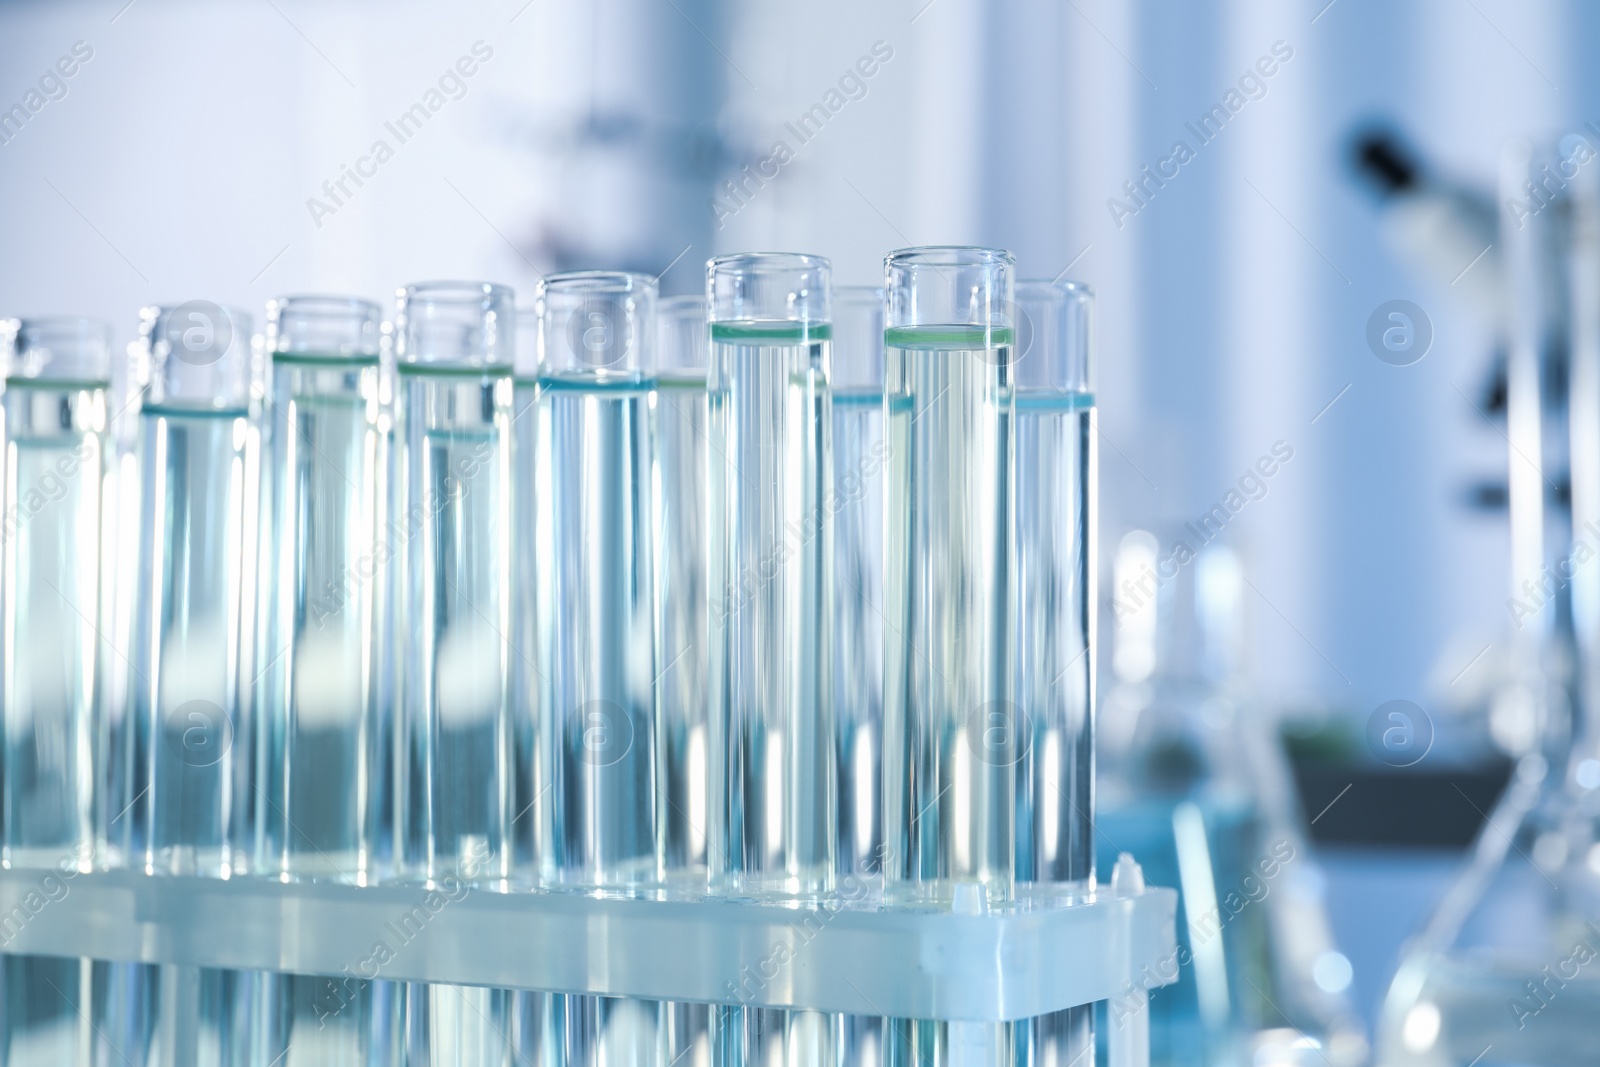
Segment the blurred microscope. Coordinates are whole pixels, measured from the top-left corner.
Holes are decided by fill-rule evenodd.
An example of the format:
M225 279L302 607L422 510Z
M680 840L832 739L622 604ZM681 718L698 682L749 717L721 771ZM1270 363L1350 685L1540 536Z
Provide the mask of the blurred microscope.
M1508 459L1503 496L1510 527L1509 603L1520 624L1509 628L1486 710L1492 738L1515 760L1510 782L1480 831L1465 866L1403 954L1382 1008L1375 1041L1378 1064L1390 1067L1593 1064L1600 1028L1600 874L1600 565L1590 562L1600 551L1600 164L1600 138L1588 131L1547 146L1513 143L1501 156L1497 209L1465 190L1423 180L1394 141L1368 136L1358 149L1366 169L1388 187L1385 228L1421 254L1409 257L1420 266L1482 239L1492 218L1493 268L1483 274L1480 308L1488 310L1501 349L1489 391L1503 417ZM1403 215L1432 221L1408 227L1393 221Z

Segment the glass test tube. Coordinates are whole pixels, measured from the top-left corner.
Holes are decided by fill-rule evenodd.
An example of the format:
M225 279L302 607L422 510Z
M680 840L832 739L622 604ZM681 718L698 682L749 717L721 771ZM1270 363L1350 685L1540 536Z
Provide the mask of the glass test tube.
M550 846L553 801L546 776L549 770L541 721L541 687L537 587L537 491L538 320L536 307L517 308L512 423L512 504L513 508L511 661L513 761L512 819L509 830L518 882L547 885L554 877L554 853Z
M512 654L511 659L513 763L512 819L509 828L514 868L519 884L548 885L554 878L554 852L550 845L553 798L548 784L547 731L543 729L537 590L537 549L538 361L538 315L535 306L516 309L512 430ZM542 1066L563 1064L567 994L517 990L513 995L508 1031L513 1063Z
M1015 570L1017 597L1014 656L1018 772L1016 874L1019 889L1041 894L1080 892L1093 877L1093 751L1095 575L1095 410L1090 374L1092 293L1075 282L1022 281L1016 285L1015 412ZM1031 1063L1064 1065L1076 1061L1093 1047L1093 1007L1085 1005L1033 1019L1027 1026Z
M104 566L109 448L110 330L102 323L85 319L26 320L14 325L14 351L7 365L0 430L4 451L4 512L0 522L3 576L0 580L0 685L3 689L4 768L0 783L0 861L7 867L55 868L65 860L72 871L89 870L106 814L95 771L105 757L103 670L97 633L110 622L110 573Z
M713 796L710 776L709 665L712 547L709 484L713 452L710 398L707 388L709 345L706 302L702 295L665 298L658 306L655 462L658 499L656 590L659 605L660 667L656 688L662 734L664 781L665 864L669 881L686 892L703 891L708 887L707 829Z
M394 529L401 544L399 627L407 643L402 688L400 819L406 872L435 885L507 885L510 864L512 596L511 465L515 315L512 290L485 282L435 282L409 285L399 292L395 329L399 391L400 489ZM506 1052L513 997L508 991L472 987L409 985L405 993L406 1037L411 1057L437 1064L497 1063Z
M1016 486L1015 557L1018 619L1015 632L1016 702L1020 710L1017 881L1043 886L1085 882L1092 876L1094 621L1095 412L1089 365L1092 293L1075 282L1024 281L1017 285L1018 343L1014 361Z
M671 889L686 894L704 893L709 885L707 826L714 795L710 777L710 615L713 565L709 486L713 453L710 396L707 387L709 344L706 302L702 294L665 298L658 304L656 357L657 367L654 455L657 507L655 580L660 647L656 694L661 732L666 876ZM713 1009L705 1004L671 1003L663 1005L662 1025L667 1062L682 1067L710 1067Z
M263 794L260 868L287 876L370 884L387 842L392 718L380 698L389 665L383 615L395 549L387 521L389 461L379 395L380 307L368 301L336 296L302 296L277 299L268 304L269 538L261 582L264 611L262 730L258 772ZM287 1067L308 1063L355 1064L369 1061L375 1006L393 996L364 979L273 975L264 983L269 1050Z
M258 807L253 768L254 698L261 487L259 432L252 413L253 360L257 343L248 314L202 300L141 312L141 346L150 371L140 410L138 555L128 699L129 737L126 856L145 873L233 877L251 872ZM148 990L155 1012L155 1042L172 1062L219 1062L255 1032L263 975L166 965Z
M266 588L266 740L261 753L265 835L264 870L365 884L371 880L380 834L388 762L383 744L384 710L376 703L384 664L377 585L387 579L393 548L386 539L387 460L379 424L378 377L379 307L371 302L341 297L289 297L269 303L267 344L272 367L270 426L272 512Z
M506 846L509 798L509 688L507 674L510 614L505 577L510 571L510 434L514 316L511 290L487 283L437 282L409 286L400 291L396 333L400 393L400 495L395 527L402 545L401 629L407 640L403 693L402 828L407 871L430 881L452 875L475 883L505 879L509 864Z
M816 901L832 891L836 875L837 791L832 678L832 544L831 267L820 257L777 252L716 257L708 265L712 408L717 471L711 482L719 576L713 604L713 679L720 688L712 701L716 739L712 778L723 792L713 823L710 856L721 868L719 887L730 893ZM747 1007L718 1008L714 1043L736 1062L838 1063L842 1039L840 1016Z
M874 287L840 287L833 293L832 427L835 609L833 669L837 736L839 873L877 874L881 857L880 770L882 757L884 468L887 455L883 416L884 352L883 342L884 290Z
M226 876L248 872L255 799L251 771L250 696L259 497L258 434L250 419L251 321L246 313L198 300L174 307L146 309L142 329L151 361L151 377L141 408L139 566L130 705L135 761L129 822L134 840L128 851L146 872Z
M724 791L713 819L710 851L730 892L814 899L832 890L835 873L836 782L830 669L832 518L827 505L830 489L830 266L820 257L783 252L719 256L708 264L714 435L723 460L713 481L713 528L721 539L713 626L714 726L723 734L714 745L712 780Z
M656 649L650 413L653 389L656 282L642 275L584 271L550 275L538 285L539 345L538 529L542 697L551 738L557 879L563 886L637 888L658 884L662 874L662 834L657 808Z
M110 330L93 319L64 318L0 322L8 352L0 417L5 511L0 519L0 681L4 766L0 776L0 860L7 869L33 868L38 896L55 900L70 890L70 878L92 866L105 822L104 795L95 771L105 757L106 678L98 634L110 622L110 571L104 567L111 471L109 442ZM85 960L6 955L3 961L4 1014L0 1018L0 1059L9 1062L71 1062L95 1037L89 1014L94 966Z
M981 886L990 905L1011 900L1017 834L1018 714L1013 692L1011 515L1013 511L1012 256L1000 250L929 246L898 251L886 257L886 357L887 485L884 795L886 892L891 900L951 903L957 886Z

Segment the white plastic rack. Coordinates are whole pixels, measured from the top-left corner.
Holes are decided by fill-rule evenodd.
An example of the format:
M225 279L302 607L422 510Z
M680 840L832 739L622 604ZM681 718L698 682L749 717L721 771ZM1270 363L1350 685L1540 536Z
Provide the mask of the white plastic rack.
M1031 901L987 912L923 911L839 899L823 905L791 906L731 899L628 899L559 892L501 892L459 887L454 892L403 885L375 886L151 876L123 870L62 875L56 870L0 870L0 931L6 952L170 965L372 978L955 1021L1005 1021L1022 1019L1141 991L1175 950L1175 891L1143 887L1137 873L1068 903Z

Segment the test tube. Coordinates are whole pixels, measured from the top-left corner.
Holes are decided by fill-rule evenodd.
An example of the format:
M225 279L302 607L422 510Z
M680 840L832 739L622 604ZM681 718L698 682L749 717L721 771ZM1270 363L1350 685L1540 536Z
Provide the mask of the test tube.
M1015 537L1016 619L1014 654L1018 773L1016 876L1019 888L1040 896L1080 894L1093 881L1093 719L1095 671L1095 408L1090 376L1092 293L1077 282L1022 281L1016 284L1016 346L1012 364L1015 393ZM1028 1044L1034 1063L1072 1064L1093 1047L1093 1007L1081 1005L1031 1020Z
M831 662L832 557L831 468L831 267L822 257L787 253L754 253L717 257L708 264L713 439L716 448L712 519L719 577L713 608L714 750L712 778L722 791L709 848L723 892L781 899L820 901L832 891L836 875L837 791ZM838 1062L842 1037L839 1016L727 1006L717 1010L716 1043L740 1062Z
M130 741L125 853L144 873L231 877L251 873L257 814L251 714L256 634L261 487L259 432L251 410L255 339L249 314L197 299L141 312L141 341L150 371L140 410L138 556L128 708ZM195 1062L202 1049L222 1047L262 1021L255 1010L265 975L166 965L151 990L160 1045L177 1062Z
M41 319L10 323L14 349L7 366L0 429L4 450L4 511L0 526L4 579L0 591L0 682L3 686L4 773L0 778L0 856L6 867L55 868L65 860L73 871L90 869L105 815L95 767L104 757L103 674L97 634L110 620L110 575L104 566L109 448L110 330L90 319Z
M399 292L395 329L399 398L397 437L400 443L398 513L392 525L399 543L401 591L397 604L406 660L401 680L400 831L407 875L450 890L464 884L506 887L510 873L511 722L512 589L512 435L515 314L511 289L482 282L433 282L410 285ZM509 991L445 985L408 985L404 1005L408 1054L419 1061L443 1064L499 1062L507 1052L514 997Z
M878 287L840 287L833 294L832 446L834 539L834 682L839 790L837 857L840 873L878 874L882 842L880 769L882 760L884 467L888 448L884 435L884 292Z
M1089 364L1092 293L1075 282L1023 281L1016 286L1018 341L1014 359L1016 487L1015 556L1017 600L1015 651L1020 781L1016 879L1043 889L1085 883L1092 875L1094 627L1095 524L1095 411Z
M264 599L267 607L266 740L261 756L266 831L263 868L283 873L367 884L373 877L389 763L383 743L385 713L377 701L384 665L377 585L387 578L392 547L386 541L387 460L379 420L378 377L379 307L367 301L334 296L297 296L269 302L267 344L271 365L271 546Z
M519 882L542 885L554 880L553 853L549 843L553 802L545 775L550 771L542 747L546 740L539 728L541 692L537 612L537 491L538 316L532 305L516 309L512 435L513 518L512 621L513 654L511 658L513 757L514 763L511 835L514 860Z
M708 383L709 347L706 301L700 294L662 299L658 308L655 461L658 492L656 591L659 605L660 669L656 687L664 749L665 861L669 881L685 892L704 891L708 887L707 828L713 794L710 777L709 665L712 547L709 480L714 456Z
M886 414L887 418L884 745L885 881L890 901L984 906L1011 900L1016 849L1019 733L1013 678L1011 521L1014 477L1012 352L1013 258L1006 251L964 247L922 247L893 252L886 258Z
M151 377L141 408L139 562L130 707L135 732L130 854L146 872L227 876L248 872L253 842L254 784L251 780L250 669L253 634L260 476L257 431L250 418L252 332L250 316L203 300L143 312L142 333L151 358Z
M288 877L371 884L385 843L392 750L391 718L380 698L389 666L383 613L394 548L387 524L389 461L379 393L380 308L372 302L340 296L293 296L268 303L269 543L261 582L264 611L262 730L258 776L263 791L260 869ZM263 1022L277 1022L267 1041L289 1067L313 1051L323 1059L354 1063L364 1058L373 1033L374 986L367 980L273 976L263 985L273 1010L262 1012Z
M100 850L105 798L96 771L105 756L106 681L98 634L110 621L110 573L104 565L110 498L110 330L92 319L62 318L0 322L7 352L0 433L3 450L4 513L0 518L0 676L3 771L0 775L0 859L8 869L32 869L39 895L59 900L76 874L90 869ZM3 962L4 1016L0 1031L0 1060L69 1063L94 1036L88 1013L92 965L86 960L6 955Z
M563 886L628 890L658 885L662 876L663 842L657 802L656 645L650 421L653 386L656 283L652 277L616 272L583 271L554 274L539 282L539 422L537 476L542 705L548 710L557 876Z
M713 561L708 480L714 467L710 399L708 388L709 344L706 302L702 294L663 298L658 304L657 363L654 456L657 489L656 587L660 649L656 691L661 728L666 876L672 891L688 894L704 893L709 885L707 825L714 794L710 777L710 617ZM663 1031L668 1063L689 1067L710 1067L713 1009L705 1004L670 1003L663 1005Z
M400 398L400 495L395 527L400 536L402 591L398 606L407 643L402 702L405 785L400 792L408 872L431 881L451 875L478 883L506 879L510 757L508 660L511 607L506 577L510 572L510 427L513 393L514 313L510 289L487 283L433 281L400 290L396 329Z
M826 504L831 487L830 266L822 257L788 253L753 253L716 257L708 265L713 421L721 468L713 479L713 528L722 540L714 617L715 741L712 778L722 788L709 847L726 892L815 900L831 890L835 875L836 801L831 660L831 515Z

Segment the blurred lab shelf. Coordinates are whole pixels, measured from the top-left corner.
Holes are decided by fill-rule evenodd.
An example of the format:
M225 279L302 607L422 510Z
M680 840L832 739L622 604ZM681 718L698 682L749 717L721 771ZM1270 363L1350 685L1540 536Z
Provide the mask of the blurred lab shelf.
M608 898L571 892L498 892L460 887L453 893L405 885L364 886L151 876L126 871L62 874L55 870L0 870L0 938L5 952L200 967L455 984L928 1019L991 1021L1023 1019L1144 989L1174 957L1176 892L1161 887L1121 892L1102 886L1092 898L1066 903L1034 903L977 914L891 909L863 904L793 906L724 899L666 900Z

